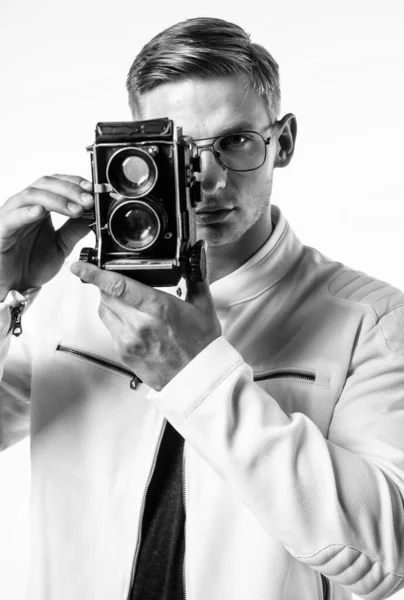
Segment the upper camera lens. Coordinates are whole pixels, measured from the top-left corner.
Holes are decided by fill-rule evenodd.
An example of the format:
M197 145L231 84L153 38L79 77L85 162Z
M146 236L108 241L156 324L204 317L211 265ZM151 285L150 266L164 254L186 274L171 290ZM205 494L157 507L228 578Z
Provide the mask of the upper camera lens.
M146 195L154 188L158 175L157 166L153 158L144 149L137 147L129 147L117 151L110 159L106 169L106 173L107 179L114 191L122 196L129 198L138 198Z
M144 185L147 181L150 175L150 169L146 162L141 157L137 156L130 156L122 162L122 170L127 180L136 185L140 187Z

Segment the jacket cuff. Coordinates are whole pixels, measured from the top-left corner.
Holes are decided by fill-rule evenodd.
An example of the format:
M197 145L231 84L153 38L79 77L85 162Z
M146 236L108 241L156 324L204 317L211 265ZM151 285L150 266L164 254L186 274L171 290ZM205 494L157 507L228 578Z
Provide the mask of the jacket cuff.
M185 418L222 382L236 369L245 364L242 357L238 352L224 337L220 336L212 342L202 351L159 392L153 390L148 393L148 398L154 402L159 410L169 419L181 416Z

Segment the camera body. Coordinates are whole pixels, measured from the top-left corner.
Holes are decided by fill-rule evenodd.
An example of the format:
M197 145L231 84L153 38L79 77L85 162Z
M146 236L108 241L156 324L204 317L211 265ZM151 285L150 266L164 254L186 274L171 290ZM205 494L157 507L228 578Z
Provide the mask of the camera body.
M96 237L96 248L82 248L80 260L93 263L101 268L118 272L154 287L177 285L182 276L198 282L204 279L206 274L206 263L203 243L196 241L195 207L200 198L200 185L193 172L199 170L198 160L193 157L192 139L183 136L181 128L175 126L172 120L165 118L151 120L128 122L101 122L96 125L94 144L86 149L91 153L92 172L95 204L93 213L85 215L94 221L90 226Z

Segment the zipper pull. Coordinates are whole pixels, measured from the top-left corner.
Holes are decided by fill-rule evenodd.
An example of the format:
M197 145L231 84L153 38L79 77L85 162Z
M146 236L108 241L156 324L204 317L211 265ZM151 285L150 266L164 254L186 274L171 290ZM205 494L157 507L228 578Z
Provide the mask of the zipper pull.
M20 336L22 334L22 330L21 315L24 305L20 306L11 308L12 326L12 334L16 337Z
M22 313L27 302L27 298L20 293L16 291L12 290L8 294L5 300L6 305L8 305L11 314L11 318L12 334L17 337L22 334Z
M134 374L134 377L131 379L130 384L130 388L134 390L137 388L138 384L142 383L142 381L138 376Z

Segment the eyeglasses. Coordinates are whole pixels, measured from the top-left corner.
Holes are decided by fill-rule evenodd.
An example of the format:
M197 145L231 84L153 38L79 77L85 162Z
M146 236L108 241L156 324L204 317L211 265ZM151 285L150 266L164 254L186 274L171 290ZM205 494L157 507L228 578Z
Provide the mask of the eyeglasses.
M266 149L270 142L271 136L265 138L259 133L255 131L238 131L216 137L210 144L196 145L195 142L199 142L209 138L204 138L193 140L194 146L197 152L196 157L200 156L201 151L206 150L211 151L220 165L227 169L240 172L257 170L265 163L266 157Z

